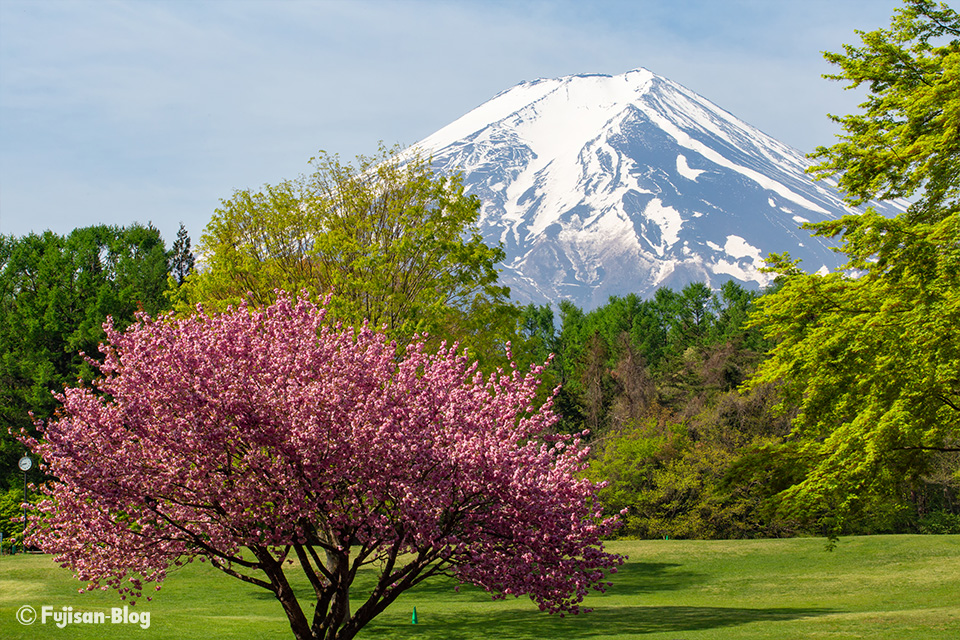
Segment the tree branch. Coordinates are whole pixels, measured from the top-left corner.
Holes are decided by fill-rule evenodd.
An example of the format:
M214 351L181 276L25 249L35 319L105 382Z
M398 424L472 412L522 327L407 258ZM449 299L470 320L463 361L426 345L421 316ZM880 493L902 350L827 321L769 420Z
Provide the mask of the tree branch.
M217 557L211 557L211 564L222 572L246 582L250 583L270 591L276 593L274 586L267 582L254 577L243 574L222 563Z
M190 530L159 511L155 505L150 510L166 522L176 530L183 532L189 538L191 542L207 552L211 559L215 557L249 568L259 568L258 563L254 563L243 559L239 557L226 554L218 549L207 544L199 534Z
M319 601L322 597L325 585L313 568L309 558L302 545L296 544L294 549L300 561L301 567L310 582Z
M934 398L935 397L951 408L956 411L960 411L960 407L949 399L944 395L940 394L935 394Z

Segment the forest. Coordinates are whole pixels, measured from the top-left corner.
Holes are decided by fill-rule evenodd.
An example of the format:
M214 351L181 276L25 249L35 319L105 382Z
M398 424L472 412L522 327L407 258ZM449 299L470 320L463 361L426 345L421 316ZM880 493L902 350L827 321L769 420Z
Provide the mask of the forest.
M914 476L904 476L870 507L838 526L830 510L800 512L783 500L784 493L808 477L812 464L802 438L793 429L799 408L776 381L760 381L755 374L777 341L764 333L758 310L766 298L782 290L782 281L767 291L750 291L730 280L715 292L701 282L676 291L663 287L648 301L632 295L611 298L606 305L588 312L564 300L557 307L513 304L503 296L482 313L497 318L496 332L477 331L467 341L487 369L503 365L506 342L520 368L547 362L541 390L543 400L555 391L554 406L561 419L558 429L567 433L587 432L592 454L587 476L608 483L599 494L609 515L627 510L618 536L636 538L748 538L840 533L920 532L960 532L960 452L932 451ZM50 419L57 410L53 392L91 377L91 368L84 356L97 357L107 315L122 329L141 312L157 316L185 299L184 283L198 284L190 241L184 229L169 249L155 228L135 225L124 228L103 226L77 229L65 237L52 233L2 239L0 342L3 384L0 399L0 419L3 423L2 526L7 539L18 533L23 476L15 467L23 448L6 430L33 430L32 421Z

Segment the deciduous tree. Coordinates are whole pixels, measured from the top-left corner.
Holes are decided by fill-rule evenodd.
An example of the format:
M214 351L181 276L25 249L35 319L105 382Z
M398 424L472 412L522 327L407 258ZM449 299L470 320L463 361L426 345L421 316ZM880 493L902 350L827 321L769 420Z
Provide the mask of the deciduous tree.
M77 229L65 236L49 232L18 237L0 235L0 469L0 488L6 488L10 480L6 474L14 470L23 448L10 437L8 429L31 428L30 410L39 418L51 417L56 403L51 393L92 373L77 352L94 353L104 337L102 322L111 314L120 328L133 320L138 309L155 314L167 304L164 294L169 270L168 255L158 229L136 225L120 227L102 225Z
M760 299L755 323L779 342L754 382L780 382L787 401L801 408L794 426L812 471L804 481L784 493L785 505L825 524L832 531L842 531L846 517L896 507L927 470L931 452L960 449L960 121L960 17L945 5L923 0L909 0L896 12L890 28L860 33L862 46L846 46L843 54L825 54L841 71L833 77L870 88L861 113L836 119L846 131L837 145L819 148L814 155L822 161L813 171L820 177L835 176L852 204L873 198L912 197L915 201L901 214L889 220L872 211L810 226L819 236L841 236L843 252L849 257L847 271L820 276L803 274L786 256L776 257L774 266L784 277L783 289Z
M587 452L577 437L549 435L555 419L548 404L532 409L541 368L494 373L486 379L451 347L432 352L414 340L398 358L395 344L366 325L356 330L330 326L323 311L305 299L281 298L258 310L239 308L214 316L201 313L183 318L142 319L122 333L108 325L102 376L91 386L65 390L59 417L42 428L42 440L23 437L55 480L31 539L89 582L138 597L147 582L160 582L171 564L200 557L232 576L271 591L281 603L297 639L348 639L406 590L439 573L477 584L499 597L527 594L547 612L576 612L589 588L604 590L603 579L622 559L603 550L600 537L610 532L615 520L601 518L593 483L580 477ZM350 605L350 585L365 567L379 573L368 599ZM296 598L287 576L291 570L304 571L314 592L308 607Z
M201 237L199 251L206 268L190 277L180 291L180 309L189 312L197 301L214 310L248 298L257 304L270 304L278 290L296 294L305 289L318 297L334 292L328 306L332 316L354 325L367 320L404 342L418 332L455 339L481 351L476 335L515 324L515 309L506 303L508 290L498 285L496 263L504 257L501 248L487 246L475 228L480 204L476 197L466 195L459 177L435 174L427 159L411 152L401 156L398 149L383 148L373 157L359 156L355 165L341 163L338 157L323 154L312 160L313 173L258 190L241 190L222 202Z

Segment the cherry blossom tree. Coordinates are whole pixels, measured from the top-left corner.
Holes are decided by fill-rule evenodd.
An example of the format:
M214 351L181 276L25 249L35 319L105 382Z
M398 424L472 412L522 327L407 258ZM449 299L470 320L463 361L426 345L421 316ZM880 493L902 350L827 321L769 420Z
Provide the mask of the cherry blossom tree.
M105 359L94 387L68 388L59 398L63 406L56 420L40 426L40 439L20 435L55 479L33 520L31 539L92 588L117 589L123 598L140 598L147 583L161 583L168 567L198 558L234 577L269 590L279 599L297 639L349 639L406 590L439 573L485 588L497 598L526 595L549 613L577 613L589 589L605 590L604 577L624 560L603 550L601 540L617 523L602 517L594 483L580 477L588 450L577 437L550 434L555 418L548 403L536 410L533 405L541 367L522 375L516 367L484 377L453 347L430 352L416 341L399 356L395 344L367 326L354 330L324 323L325 311L305 299L282 298L264 309L235 308L223 314L141 319L122 333L106 324ZM350 604L350 586L363 568L377 571L376 584L365 601ZM309 603L297 601L287 575L293 570L304 572L314 590Z

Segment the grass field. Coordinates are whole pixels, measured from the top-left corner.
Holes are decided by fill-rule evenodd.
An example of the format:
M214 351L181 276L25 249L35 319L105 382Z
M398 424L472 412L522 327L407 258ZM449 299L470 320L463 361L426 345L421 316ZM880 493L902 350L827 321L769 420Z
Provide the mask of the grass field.
M704 639L825 639L954 640L960 637L960 536L878 536L842 539L836 551L827 552L822 539L738 541L625 541L609 543L610 549L631 556L607 594L590 597L593 613L562 618L541 614L527 598L493 602L484 592L466 587L455 593L451 581L430 582L406 594L360 634L361 639L504 639L533 640L543 638L700 640ZM110 608L124 605L112 592L77 594L78 583L47 556L0 556L0 637L7 640L57 638L203 639L222 638L280 639L293 638L278 603L268 593L224 575L205 564L192 564L173 573L152 602L141 601L135 609L150 612L150 628L110 623ZM51 620L23 627L16 619L16 611L26 604L40 611L43 605L106 614L106 624L54 626ZM414 605L418 614L418 625L410 624Z

